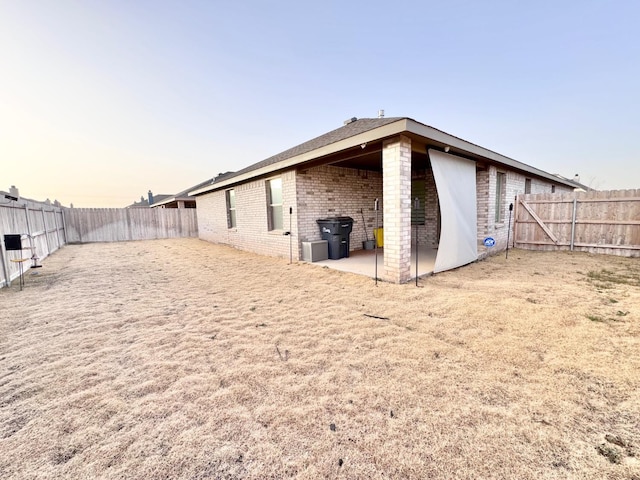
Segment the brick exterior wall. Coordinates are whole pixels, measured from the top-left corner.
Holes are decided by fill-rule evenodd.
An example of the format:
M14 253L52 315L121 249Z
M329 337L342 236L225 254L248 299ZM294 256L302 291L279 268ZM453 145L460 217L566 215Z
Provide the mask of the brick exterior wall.
M551 193L553 184L544 180L528 177L522 174L493 166L489 166L487 170L481 170L477 172L478 229L478 246L479 257L497 253L506 249L509 223L509 205L513 203L515 209L515 199L518 194L523 194L525 190L525 183L527 178L531 178L531 193ZM495 222L496 206L497 172L505 173L506 177L506 187L502 204L502 215L503 221ZM485 248L482 242L488 235L496 239L496 246L491 248ZM555 189L556 193L573 191L570 187L556 185ZM512 211L511 218L511 230L509 234L509 242L512 246L514 224Z
M315 220L328 217L345 216L353 217L353 228L350 238L350 251L362 249L362 242L367 238L373 241L373 230L375 226L375 214L374 205L375 199L379 197L378 225L383 227L382 194L382 176L381 172L374 172L326 165L307 169L299 170L297 176L298 219L299 229L299 242L321 240L320 230ZM366 227L366 235L362 220L361 208L364 215Z
M419 245L428 246L432 248L437 248L439 239L440 223L438 196L432 169L427 169L424 175L414 179L425 180L425 195L424 204L420 206L425 210L425 225L411 226L412 244L415 244L415 234L417 229Z
M479 246L482 245L483 239L487 237L489 233L489 224L490 198L489 196L490 192L489 169L476 169L476 191L477 213L477 223Z
M292 170L269 178L252 181L234 187L236 200L236 214L237 224L236 228L228 228L226 200L225 189L196 197L200 238L214 243L226 244L242 250L252 251L260 254L289 258L289 236L284 235L284 231L289 231L289 206L294 208L292 223L293 257L297 261L300 257L300 252L295 218L296 210L296 172ZM283 230L268 231L268 212L267 179L282 177L283 203Z
M372 239L375 222L374 199L379 198L378 226L384 227L384 263L383 278L399 284L410 279L410 254L415 230L411 223L411 140L403 135L384 142L382 154L384 177L381 173L326 165L307 169L291 170L275 176L252 181L235 186L237 228L228 228L226 194L224 189L196 197L199 237L204 240L266 255L288 258L290 237L293 244L293 260L301 259L301 242L319 240L321 236L316 219L338 216L350 216L355 220L350 238L350 250L359 250L366 238ZM476 171L478 244L479 258L502 251L506 248L509 211L509 204L515 202L515 196L525 191L526 175L489 166ZM437 192L432 170L427 167L424 173L425 187L425 225L417 227L420 244L437 248L439 239L439 210ZM283 230L269 231L267 180L278 177L282 178L283 198ZM495 201L497 172L505 173L506 182L502 205L503 221L495 222ZM531 177L531 193L551 192L553 183ZM486 249L482 242L489 235L496 240L496 247ZM282 234L289 229L289 207L293 207L291 237ZM556 184L555 192L570 192L571 188ZM360 209L366 218L363 225ZM510 238L513 238L513 216Z

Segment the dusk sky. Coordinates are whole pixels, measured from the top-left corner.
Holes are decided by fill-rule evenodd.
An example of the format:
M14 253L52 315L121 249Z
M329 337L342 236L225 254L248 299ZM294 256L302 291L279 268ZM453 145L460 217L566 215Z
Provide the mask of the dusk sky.
M177 192L226 171L237 170L338 127L349 117L375 117L380 108L389 116L406 116L527 164L568 177L579 173L584 184L600 189L640 188L640 1L400 1L138 1L0 0L0 191L16 185L23 196L41 201L47 198L80 207L124 207L152 190L156 194Z

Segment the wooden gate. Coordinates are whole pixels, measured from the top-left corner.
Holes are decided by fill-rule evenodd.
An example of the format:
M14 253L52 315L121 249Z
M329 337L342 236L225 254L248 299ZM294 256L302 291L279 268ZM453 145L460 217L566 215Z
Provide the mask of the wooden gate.
M640 189L632 190L577 192L557 194L518 195L516 203L514 245L519 248L539 250L575 250L635 257L640 256Z

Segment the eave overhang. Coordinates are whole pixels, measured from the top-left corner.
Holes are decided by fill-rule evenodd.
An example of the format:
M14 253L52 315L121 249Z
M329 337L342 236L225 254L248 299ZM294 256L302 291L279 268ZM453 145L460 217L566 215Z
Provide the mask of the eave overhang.
M409 118L402 118L396 121L298 155L202 187L188 192L191 197L230 187L257 178L267 176L288 169L305 165L326 156L369 143L404 134L426 145L435 145L449 146L451 154L456 154L479 161L492 163L498 166L505 166L524 173L549 180L554 183L576 188L577 184L571 181L563 179L544 171L507 157Z

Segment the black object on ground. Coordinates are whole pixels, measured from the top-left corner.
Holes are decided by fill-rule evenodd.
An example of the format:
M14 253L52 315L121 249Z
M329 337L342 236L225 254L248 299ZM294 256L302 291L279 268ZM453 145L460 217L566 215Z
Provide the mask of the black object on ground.
M349 257L350 241L350 235L353 225L353 218L349 217L329 217L331 218L320 219L316 220L320 228L321 236L322 240L327 240L328 244L328 253L329 259L337 259Z

